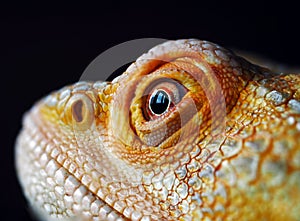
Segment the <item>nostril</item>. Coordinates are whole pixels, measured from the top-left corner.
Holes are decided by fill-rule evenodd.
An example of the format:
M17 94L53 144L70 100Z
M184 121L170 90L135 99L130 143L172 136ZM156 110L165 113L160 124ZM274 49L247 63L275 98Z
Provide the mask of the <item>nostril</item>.
M79 100L75 102L72 107L72 113L75 120L75 121L79 123L82 122L84 113L82 112L84 111L83 108L83 104L82 100Z
M89 128L94 120L95 114L94 106L93 102L89 96L85 94L81 93L76 93L72 95L72 96L68 101L62 114L64 120L78 130L85 130Z

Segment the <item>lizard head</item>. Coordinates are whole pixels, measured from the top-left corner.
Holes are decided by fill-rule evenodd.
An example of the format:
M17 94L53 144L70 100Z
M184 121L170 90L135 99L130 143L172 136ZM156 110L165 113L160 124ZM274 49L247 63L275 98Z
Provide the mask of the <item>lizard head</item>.
M139 58L120 76L109 82L81 82L63 88L51 94L37 103L24 119L24 128L18 140L18 165L25 192L33 204L55 217L69 217L73 216L114 220L118 218L138 220L170 220L199 218L216 214L223 218L225 209L229 201L229 194L238 194L238 191L228 192L226 188L236 182L234 170L227 161L241 152L243 140L232 131L242 129L240 124L236 126L239 114L246 113L247 105L242 106L240 99L250 93L249 82L257 88L260 80L274 77L268 70L251 64L227 50L210 42L194 40L168 41L154 48ZM257 170L256 155L246 154L243 161L236 163L237 167L246 167L248 175Z

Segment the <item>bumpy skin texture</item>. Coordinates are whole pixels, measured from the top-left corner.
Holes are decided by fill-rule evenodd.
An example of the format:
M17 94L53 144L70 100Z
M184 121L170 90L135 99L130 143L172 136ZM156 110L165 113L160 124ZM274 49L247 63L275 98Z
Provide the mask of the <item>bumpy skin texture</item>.
M25 194L35 211L45 220L162 220L300 220L300 77L295 74L274 74L269 70L250 63L227 50L210 42L190 39L186 40L170 41L155 47L132 64L125 73L111 82L79 83L64 88L39 101L24 117L23 128L16 142L16 158L18 174ZM184 86L184 95L165 113L159 116L147 117L147 98L156 85L172 84Z

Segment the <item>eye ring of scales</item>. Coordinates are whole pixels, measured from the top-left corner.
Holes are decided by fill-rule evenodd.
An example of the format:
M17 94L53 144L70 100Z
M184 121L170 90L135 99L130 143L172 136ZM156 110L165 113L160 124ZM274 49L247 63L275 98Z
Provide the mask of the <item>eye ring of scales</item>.
M252 63L228 50L210 42L191 39L166 42L153 48L139 58L121 75L110 82L79 82L55 92L36 103L23 119L23 127L16 141L16 165L18 176L26 197L36 214L43 220L246 220L300 220L300 77L295 74L278 74L268 69ZM154 87L169 79L184 87L186 92L173 107L155 119L146 119L143 110L145 104L144 99Z

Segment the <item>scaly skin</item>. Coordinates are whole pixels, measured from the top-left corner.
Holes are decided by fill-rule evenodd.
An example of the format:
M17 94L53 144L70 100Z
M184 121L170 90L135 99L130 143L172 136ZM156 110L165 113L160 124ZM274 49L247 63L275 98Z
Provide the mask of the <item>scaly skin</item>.
M300 220L300 77L295 74L274 74L269 70L252 64L221 47L206 41L190 40L180 40L167 42L154 48L142 56L128 68L125 73L111 82L79 83L64 88L39 101L24 117L23 128L17 140L16 149L17 170L25 195L42 220L68 219L76 220ZM176 87L184 88L183 96L166 112L158 116L147 116L147 98L160 83L176 94Z

